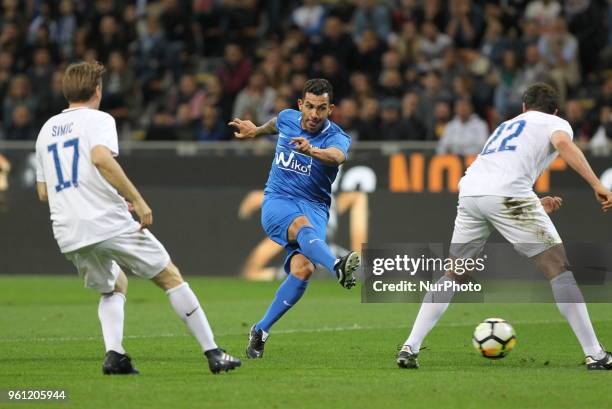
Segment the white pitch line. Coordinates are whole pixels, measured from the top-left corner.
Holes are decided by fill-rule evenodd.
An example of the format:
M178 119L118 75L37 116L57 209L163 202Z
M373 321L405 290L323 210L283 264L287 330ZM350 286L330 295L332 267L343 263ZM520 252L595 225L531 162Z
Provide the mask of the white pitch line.
M318 328L305 328L285 329L275 330L273 334L317 333L369 330L378 330L401 329L409 330L409 323L405 325L389 326L362 326L358 324L354 324L350 326L324 327ZM97 341L101 337L45 337L41 338L0 338L0 343L17 342L58 342L81 341ZM162 333L160 334L132 335L124 336L124 339L139 339L162 338L185 337L190 335L187 333ZM567 323L565 320L560 319L558 320L521 320L511 322L514 325L524 325L557 324ZM461 323L453 322L436 325L439 327L465 327L473 326L474 322L465 322ZM221 332L214 334L217 336L232 336L247 335L247 331L242 332ZM594 322L612 322L612 319L599 319Z

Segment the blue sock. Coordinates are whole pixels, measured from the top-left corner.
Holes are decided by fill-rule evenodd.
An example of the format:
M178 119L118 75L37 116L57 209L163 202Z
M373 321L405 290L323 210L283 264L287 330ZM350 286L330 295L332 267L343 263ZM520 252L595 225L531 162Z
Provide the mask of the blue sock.
M255 326L256 330L262 329L263 331L268 332L272 325L286 313L301 298L307 287L309 281L304 281L289 273L284 282L280 285L272 302L261 321L258 322Z
M315 229L309 226L303 226L297 234L297 241L300 247L300 252L315 264L319 264L324 266L335 276L334 268L337 259L325 241L317 237Z

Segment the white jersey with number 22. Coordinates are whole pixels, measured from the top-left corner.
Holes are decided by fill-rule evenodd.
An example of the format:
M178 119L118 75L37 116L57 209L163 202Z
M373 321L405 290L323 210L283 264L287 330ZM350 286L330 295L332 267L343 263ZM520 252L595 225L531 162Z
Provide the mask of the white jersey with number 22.
M488 139L482 151L477 158L467 170L465 175L459 182L459 196L491 196L524 197L535 196L533 186L537 178L550 164L558 154L551 142L550 138L555 131L564 131L573 139L573 130L567 121L557 116L537 111L528 111L499 125Z

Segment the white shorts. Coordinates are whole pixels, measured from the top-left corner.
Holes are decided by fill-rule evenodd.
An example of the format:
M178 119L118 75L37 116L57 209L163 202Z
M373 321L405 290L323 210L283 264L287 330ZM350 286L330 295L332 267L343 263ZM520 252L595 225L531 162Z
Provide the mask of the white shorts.
M141 277L149 279L153 278L166 268L170 261L170 257L164 247L151 232L145 229L134 232L128 232L106 240L65 254L68 259L75 265L79 273L84 279L85 287L94 289L101 293L108 293L114 291L115 283L122 267Z
M454 255L464 257L473 257L480 253L493 228L497 230L505 239L512 243L518 252L528 257L532 257L562 242L557 230L537 197L510 198L499 196L465 196L459 198L457 213L451 244L455 249L450 252Z

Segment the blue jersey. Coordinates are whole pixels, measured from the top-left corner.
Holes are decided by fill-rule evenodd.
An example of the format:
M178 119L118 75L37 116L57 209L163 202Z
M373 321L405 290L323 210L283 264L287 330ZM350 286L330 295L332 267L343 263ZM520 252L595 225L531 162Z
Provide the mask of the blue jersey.
M303 199L307 201L324 204L329 208L331 201L331 187L338 173L338 166L329 166L318 160L297 151L290 140L295 137L303 137L309 140L310 144L314 147L322 149L333 147L342 151L347 159L351 138L340 127L327 119L320 132L311 133L301 128L301 112L294 110L288 109L280 112L277 118L276 126L279 132L275 155L265 189L265 194L273 194L291 198Z

